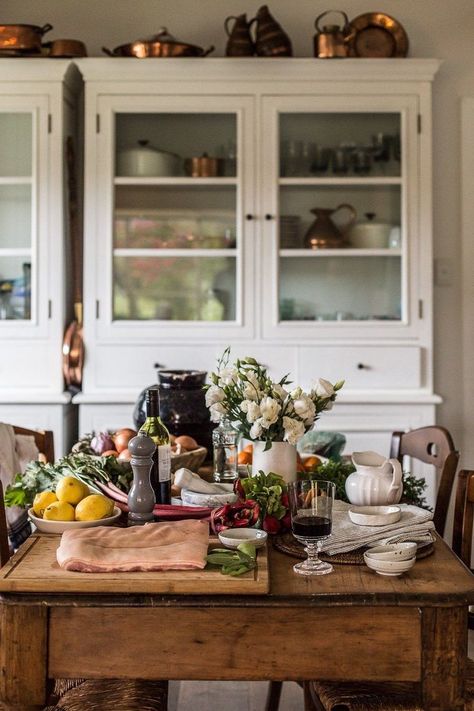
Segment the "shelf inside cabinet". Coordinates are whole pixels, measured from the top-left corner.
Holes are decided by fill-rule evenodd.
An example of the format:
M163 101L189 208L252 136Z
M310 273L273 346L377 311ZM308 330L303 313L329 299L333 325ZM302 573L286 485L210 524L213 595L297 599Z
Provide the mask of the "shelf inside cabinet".
M404 180L400 177L376 176L371 177L345 176L322 176L320 177L281 177L278 183L282 186L316 186L320 185L333 186L362 186L385 185L401 185Z
M343 248L339 249L335 248L333 249L283 249L279 250L279 257L295 257L299 258L304 257L317 257L321 258L328 257L391 257L400 257L402 253L401 249L389 248L372 249L366 248Z
M130 185L131 186L181 186L185 187L196 186L233 186L237 185L237 178L231 177L196 177L177 176L173 177L114 177L114 184L122 186Z
M130 248L117 248L113 250L114 257L159 257L163 258L174 257L235 257L238 250L231 248L227 249L211 248L204 249L182 248L149 248L138 249Z

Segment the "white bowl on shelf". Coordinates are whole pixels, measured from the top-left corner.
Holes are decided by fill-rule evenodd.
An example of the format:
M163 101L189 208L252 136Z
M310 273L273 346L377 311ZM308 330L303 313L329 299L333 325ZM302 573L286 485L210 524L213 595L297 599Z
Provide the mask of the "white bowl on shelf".
M28 511L28 516L37 529L43 533L60 534L67 530L73 530L92 527L103 526L110 526L119 518L122 512L118 507L114 506L114 510L112 516L92 521L60 521L48 520L35 516L32 507Z
M391 577L399 576L408 571L415 565L416 560L415 556L406 560L383 560L370 557L366 552L364 555L364 560L367 566L378 574L386 576L393 576Z
M399 506L353 506L348 511L349 517L353 523L363 526L383 526L395 523L401 518L401 510Z
M236 549L240 543L249 542L254 544L255 548L259 548L265 545L267 538L267 533L263 530L251 528L243 528L226 529L223 531L218 533L218 537L221 543L226 547Z

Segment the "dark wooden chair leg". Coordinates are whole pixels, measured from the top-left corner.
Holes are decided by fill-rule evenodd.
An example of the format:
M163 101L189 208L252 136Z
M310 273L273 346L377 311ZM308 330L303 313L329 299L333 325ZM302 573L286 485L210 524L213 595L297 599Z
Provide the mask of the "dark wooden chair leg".
M282 689L283 681L270 681L269 685L265 707L265 711L278 711Z

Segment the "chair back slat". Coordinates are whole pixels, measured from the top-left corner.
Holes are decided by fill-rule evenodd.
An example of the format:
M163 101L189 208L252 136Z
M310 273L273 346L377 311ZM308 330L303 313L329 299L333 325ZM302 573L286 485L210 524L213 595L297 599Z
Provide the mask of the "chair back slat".
M14 433L16 434L32 436L39 451L47 462L54 463L54 432L47 430L37 430L29 429L17 426L13 426Z
M468 568L471 565L472 543L474 516L474 471L470 470L461 470L458 474L457 481L455 505L453 528L453 532L452 549L465 564Z
M0 565L2 566L6 564L10 557L10 551L5 508L3 486L0 480Z
M396 431L392 435L390 454L402 463L405 456L415 459L423 463L436 467L438 485L434 515L433 519L436 530L440 535L444 535L450 499L459 458L459 454L456 450L450 432L441 426L429 426L405 432Z

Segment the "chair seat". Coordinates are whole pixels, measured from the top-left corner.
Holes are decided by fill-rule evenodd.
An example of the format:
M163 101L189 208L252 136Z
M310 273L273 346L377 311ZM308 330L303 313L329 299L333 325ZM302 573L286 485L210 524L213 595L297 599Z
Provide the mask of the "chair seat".
M325 711L424 711L420 700L419 685L415 684L387 682L382 683L376 682L367 683L347 682L310 682L311 697L316 709L321 709ZM468 660L466 672L466 700L465 711L474 711L474 661Z
M132 680L56 680L53 695L57 700L55 705L45 707L44 711L112 711L166 711L168 696L168 681Z

